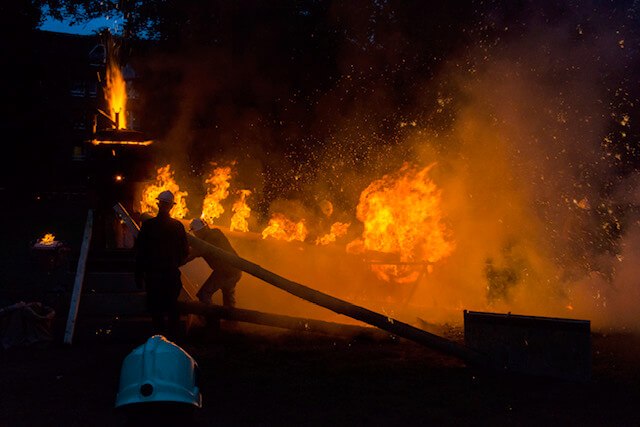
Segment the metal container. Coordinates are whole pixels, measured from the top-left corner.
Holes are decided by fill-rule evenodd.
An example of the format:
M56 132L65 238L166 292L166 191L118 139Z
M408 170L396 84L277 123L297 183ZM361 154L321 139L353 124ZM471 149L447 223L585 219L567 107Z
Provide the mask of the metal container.
M55 241L51 244L45 245L34 241L30 246L30 253L32 260L39 270L50 273L67 265L70 251L70 248L61 241Z
M577 381L588 381L591 375L591 346L590 321L569 319L477 312L469 312L464 310L464 328L466 345L488 356L495 361L497 367L508 371Z

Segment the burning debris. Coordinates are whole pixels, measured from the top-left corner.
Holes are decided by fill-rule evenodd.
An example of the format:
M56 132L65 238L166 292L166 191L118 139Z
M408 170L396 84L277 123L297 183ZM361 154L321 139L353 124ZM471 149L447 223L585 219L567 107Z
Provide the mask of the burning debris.
M307 238L308 232L305 219L302 219L296 222L289 219L284 215L280 213L275 213L271 218L266 228L262 232L262 238L265 239L271 237L289 242L294 241L298 241L303 242Z
M434 263L450 255L456 246L449 238L450 232L443 222L440 207L441 192L427 175L434 165L422 168L406 163L397 173L387 175L373 182L362 192L357 210L357 218L364 223L363 237L354 241L347 246L347 252L359 254L376 253L396 255L398 263L377 263L372 265L372 269L378 278L386 281L413 282L419 277L422 263Z
M148 139L143 133L132 130L122 130L117 133L105 131L97 131L94 139L90 141L94 145L120 145L143 146L149 146L154 142Z
M51 247L56 246L62 242L60 242L55 240L55 236L51 233L46 233L41 239L37 241L36 246L39 247Z
M169 164L157 170L158 175L155 182L148 185L143 189L140 205L141 212L148 212L156 215L158 211L157 208L157 198L160 193L167 190L171 191L174 195L175 204L169 213L173 217L179 219L185 218L188 212L186 204L186 198L188 194L186 191L181 191L174 178L174 173L170 168Z
M224 200L230 195L228 189L230 185L229 181L231 177L231 167L216 167L210 175L205 181L207 185L207 192L204 198L203 202L201 218L210 224L213 224L214 220L221 216L224 212L224 208L220 202Z
M332 224L330 232L320 237L316 241L316 245L327 245L336 242L336 238L346 235L351 223L345 223L337 222Z
M231 219L231 223L230 230L233 231L248 232L249 230L248 219L251 213L251 209L246 201L247 197L251 195L252 192L249 190L239 190L239 197L232 207L234 214Z

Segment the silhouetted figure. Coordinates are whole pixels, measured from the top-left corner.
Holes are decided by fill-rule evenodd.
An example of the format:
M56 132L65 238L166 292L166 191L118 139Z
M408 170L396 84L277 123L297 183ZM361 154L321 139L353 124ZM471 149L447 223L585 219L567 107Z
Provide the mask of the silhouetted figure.
M223 306L232 308L235 307L235 286L240 279L242 274L240 270L217 258L208 254L203 254L193 251L189 258L194 258L198 256L202 256L213 271L196 295L201 302L211 303L211 298L216 291L221 290L223 297ZM198 238L227 252L232 254L237 255L231 244L224 234L217 228L210 228L200 219L194 219L191 223L191 229Z
M147 304L152 317L154 333L164 333L175 339L178 333L179 317L177 301L182 286L179 267L185 263L188 255L188 245L184 226L177 220L170 217L169 212L174 205L173 194L169 191L164 191L158 197L158 215L142 224L136 243L137 258L136 263L136 282L139 288L146 287ZM168 327L165 332L165 314L168 319Z

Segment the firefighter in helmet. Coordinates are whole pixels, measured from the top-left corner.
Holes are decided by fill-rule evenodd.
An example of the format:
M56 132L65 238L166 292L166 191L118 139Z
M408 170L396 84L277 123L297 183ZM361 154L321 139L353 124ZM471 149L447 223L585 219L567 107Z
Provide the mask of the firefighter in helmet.
M174 195L169 191L163 191L158 197L158 206L159 212L157 216L144 222L141 227L136 243L136 282L139 288L146 287L147 304L152 317L154 333L166 333L174 340L178 332L179 317L177 301L182 286L179 267L186 262L188 254L188 244L184 227L178 220L171 218L169 213L174 204ZM165 332L165 314L168 319L168 327Z
M236 302L235 297L235 286L240 279L242 274L240 270L209 254L193 251L190 256L190 260L198 256L202 256L213 271L209 277L204 283L197 295L198 299L202 302L211 303L211 298L216 291L221 290L223 298L223 306L233 308ZM217 228L210 228L203 220L198 218L191 221L191 229L196 237L229 253L237 255L231 244L224 234Z

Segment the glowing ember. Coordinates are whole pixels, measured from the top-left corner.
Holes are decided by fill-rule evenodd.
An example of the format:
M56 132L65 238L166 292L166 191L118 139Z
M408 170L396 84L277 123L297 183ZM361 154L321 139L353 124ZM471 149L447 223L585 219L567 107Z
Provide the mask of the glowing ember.
M269 221L268 225L262 232L263 239L270 237L281 240L284 240L289 242L294 240L303 241L305 240L308 233L304 218L297 223L290 220L280 213L275 213Z
M138 141L121 141L101 140L94 139L90 141L94 145L102 145L100 144L107 145L111 144L114 145L136 145L147 146L152 144L154 140Z
M49 233L46 233L43 238L38 241L38 243L45 246L49 246L53 245L55 241L55 237L53 234Z
M406 163L398 172L384 176L380 179L373 182L362 192L357 210L357 218L364 223L363 237L347 245L347 251L351 253L365 253L369 252L395 255L399 262L388 264L372 264L372 269L378 278L389 281L406 282L417 280L425 263L433 263L446 257L453 251L455 244L447 239L449 232L441 220L440 204L441 192L427 175L433 164L420 170L417 166Z
M326 245L335 242L337 238L346 234L351 223L345 223L337 222L332 225L329 233L317 239L316 242L317 245Z
M107 69L106 78L106 85L104 91L104 95L109 107L109 111L112 121L117 125L113 126L117 129L126 129L126 104L127 100L126 85L121 72L115 61L111 61Z
M231 223L230 230L234 231L249 232L247 219L250 217L251 209L246 202L246 198L251 194L251 190L240 190L240 195L237 201L233 204L232 209L234 213L231 219Z
M142 194L142 199L140 203L141 212L149 212L155 215L158 211L157 206L157 198L160 193L167 190L171 191L174 195L175 204L169 213L172 217L180 219L184 218L188 212L185 197L189 194L185 191L181 191L174 179L174 172L170 170L170 165L157 169L158 176L155 183L150 184L145 187Z
M582 209L589 210L591 207L587 198L584 198L579 201L578 201L574 199L573 202L574 204Z
M210 224L212 224L214 220L224 213L224 209L220 202L228 197L229 193L228 189L230 185L229 181L231 177L231 167L216 167L210 176L205 182L208 186L206 195L203 201L203 205L201 218Z

